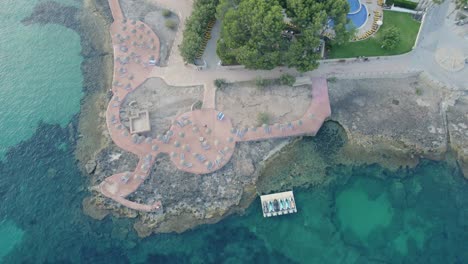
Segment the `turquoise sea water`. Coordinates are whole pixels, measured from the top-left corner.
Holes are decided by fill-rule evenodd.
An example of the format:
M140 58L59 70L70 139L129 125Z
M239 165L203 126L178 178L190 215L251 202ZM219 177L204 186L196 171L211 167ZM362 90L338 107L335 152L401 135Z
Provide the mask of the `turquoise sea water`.
M181 234L165 234L139 239L133 231L131 220L106 217L104 221L95 221L82 214L81 203L86 194L84 177L79 173L74 162L72 150L73 145L68 140L68 130L56 125L42 124L30 139L14 147L4 162L0 163L0 199L0 214L3 218L0 229L0 252L5 263L51 263L62 262L85 263L174 263L435 263L467 263L468 254L466 250L468 205L467 183L458 170L444 162L424 162L414 170L402 170L393 173L376 166L336 166L328 168L327 177L331 177L332 183L326 186L295 190L299 213L267 219L263 218L258 199L254 202L245 215L229 217L217 224L204 226ZM307 138L295 147L295 151L307 151L315 142ZM294 166L307 167L306 160L300 160Z
M82 77L80 69L82 58L80 54L81 48L78 34L64 27L56 25L22 25L21 20L30 15L38 0L2 0L0 4L0 126L0 160L4 155L8 148L29 137L33 134L40 121L57 124L65 126L73 115L79 111L79 105L82 94ZM77 5L78 1L68 0L62 0L61 3Z
M102 221L95 221L84 215L81 208L82 199L88 194L86 179L78 170L73 155L74 143L70 141L70 130L65 127L77 111L81 92L79 62L79 40L76 34L58 26L33 26L23 29L47 45L54 45L52 40L41 40L50 37L65 43L45 52L49 65L44 61L41 67L53 67L52 73L29 65L23 67L36 72L29 77L10 66L11 58L0 62L2 76L16 76L16 82L0 87L3 96L8 96L9 100L2 102L10 106L0 111L18 111L19 102L13 101L25 96L26 92L18 87L34 86L30 90L52 96L54 104L39 100L25 113L26 121L0 121L0 128L4 132L6 123L17 132L12 135L0 134L2 144L9 142L10 150L0 164L0 263L468 263L466 244L468 240L468 184L458 169L445 162L424 161L416 169L402 169L396 172L390 172L378 166L332 165L325 169L330 185L307 188L295 188L296 202L300 211L296 214L266 219L262 217L258 198L243 216L233 216L213 225L208 225L180 234L163 234L141 239L134 233L131 220L108 217ZM318 137L303 139L282 156L290 156L294 162L285 162L282 170L270 170L266 177L274 178L293 171L312 176L316 173L310 153L319 151L322 156L331 158L340 146L335 137L324 135L329 130L323 129ZM24 1L15 1L19 6L13 13L20 20L33 8ZM69 85L67 89L51 88L50 78L59 72L60 83ZM55 120L57 104L63 104L63 116ZM1 56L5 56L3 47L16 47L11 43L1 43ZM0 13L11 7L2 1ZM20 53L24 43L19 42L15 53ZM54 61L61 61L61 67L54 66ZM64 55L72 58L62 60ZM4 89L11 89L4 95Z

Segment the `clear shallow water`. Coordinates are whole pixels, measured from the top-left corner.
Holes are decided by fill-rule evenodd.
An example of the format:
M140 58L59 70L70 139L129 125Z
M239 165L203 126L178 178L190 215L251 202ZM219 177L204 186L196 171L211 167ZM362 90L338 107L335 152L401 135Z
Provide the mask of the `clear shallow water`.
M467 263L468 257L465 246L468 240L467 227L468 200L467 183L457 170L442 162L425 162L414 170L402 170L396 173L389 172L377 166L337 166L329 168L327 174L333 181L330 185L320 188L296 189L296 202L300 210L297 214L267 219L263 218L258 200L253 203L244 216L234 216L214 225L208 225L179 235L173 234L156 235L142 240L136 237L130 220L107 218L103 221L95 221L82 214L81 202L86 194L84 177L79 173L75 165L72 152L73 145L68 141L68 130L56 125L41 125L33 137L12 149L5 162L0 163L0 199L0 214L22 231L21 241L7 246L7 250L14 247L4 259L5 263L32 262L36 263L66 261L78 263L144 263L148 261L155 263L369 263L373 260L389 260L393 263ZM314 140L303 140L293 151L307 151L314 145ZM307 160L298 160L294 166L307 167Z
M132 221L107 217L103 222L93 220L82 214L81 201L87 195L86 180L77 169L73 155L73 148L68 129L64 128L73 112L59 122L44 117L47 110L39 116L45 123L27 128L33 133L21 138L24 142L12 143L13 147L0 165L0 262L9 263L146 263L370 263L383 260L394 263L468 263L468 254L466 250L468 209L467 181L462 178L459 171L443 162L425 162L414 170L402 170L393 174L377 166L332 166L325 170L332 183L324 187L295 189L299 213L270 219L263 219L258 199L243 216L233 216L217 224L204 226L180 235L166 234L139 239L132 230ZM329 151L338 149L336 138L325 136L300 141L286 156L294 156L295 163L284 163L281 170L270 170L270 177L288 175L292 170L309 175L315 174L311 152L317 152L325 158L333 157ZM57 103L73 104L80 99L70 89L56 97ZM57 39L78 40L70 37L69 31L55 28L65 35L51 35ZM1 70L17 78L22 73L14 73L15 68L8 67ZM50 51L50 55L74 53L73 49L65 53L58 47ZM23 95L23 89L12 89L9 105L17 94ZM47 86L38 86L37 92L54 92ZM63 79L64 84L80 72L77 66L73 75ZM26 129L20 121L13 126L19 131ZM30 11L32 6L20 1L20 7ZM45 101L39 101L37 108L49 108ZM38 31L44 30L41 26L32 26ZM4 123L0 122L0 128L5 130Z
M0 160L4 155L9 147L32 136L39 122L55 123L64 126L68 123L71 117L79 111L79 105L82 94L82 78L80 67L82 60L80 54L81 48L78 34L64 27L56 25L22 25L21 20L30 15L37 0L2 0L0 4L0 61L0 127L2 131L0 135ZM79 1L67 0L61 0L60 3L78 5Z

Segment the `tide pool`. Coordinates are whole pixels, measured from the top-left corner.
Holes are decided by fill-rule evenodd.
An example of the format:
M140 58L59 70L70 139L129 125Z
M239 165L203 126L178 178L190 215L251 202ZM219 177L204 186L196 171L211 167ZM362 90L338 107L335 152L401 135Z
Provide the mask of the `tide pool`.
M0 133L0 160L6 153L8 148L32 136L40 121L66 126L72 116L78 112L82 95L82 77L80 66L82 59L80 55L81 48L79 36L73 31L58 25L22 25L21 20L30 15L37 1L19 0L0 1L0 67L0 121L2 133ZM79 5L77 1L67 0L60 3Z

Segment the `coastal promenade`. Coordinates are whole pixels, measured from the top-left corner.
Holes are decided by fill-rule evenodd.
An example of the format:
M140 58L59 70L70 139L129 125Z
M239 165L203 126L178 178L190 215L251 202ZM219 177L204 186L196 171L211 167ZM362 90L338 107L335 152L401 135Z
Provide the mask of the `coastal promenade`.
M390 76L395 74L421 72L425 71L454 89L466 89L466 69L456 72L442 71L433 58L433 51L440 45L446 46L456 42L447 43L444 39L455 39L443 23L432 22L443 20L449 6L446 2L439 8L428 11L426 22L421 31L421 39L412 52L397 56L374 58L364 61L356 59L322 61L319 68L302 76L310 77L312 98L310 106L300 119L284 124L265 124L259 127L233 128L230 118L226 116L221 120L217 118L219 113L216 109L216 89L213 83L215 79L224 79L229 82L249 81L259 77L266 79L278 78L282 73L299 74L296 70L280 67L269 71L257 70L248 70L242 67L231 67L215 66L201 71L185 63L176 48L172 48L166 68L154 66L159 62L159 39L149 27L140 21L127 21L121 11L118 0L109 0L114 22L110 28L113 43L115 63L114 68L113 96L107 108L106 120L110 135L117 146L138 156L139 160L136 171L119 173L109 177L100 184L99 188L104 195L127 207L142 211L154 211L162 208L161 201L153 201L149 204L139 204L125 198L135 192L148 176L158 154L165 153L169 155L175 167L181 170L197 174L206 174L222 168L231 158L236 142L251 141L302 135L315 135L324 121L331 113L328 95L326 77L360 78ZM203 85L204 92L202 109L182 114L176 118L166 134L154 139L130 133L120 120L120 107L127 95L136 89L147 79L155 77L162 78L170 85L177 86ZM181 43L185 21L192 11L192 1L153 0L157 5L171 10L180 16L180 25L173 46L177 48ZM441 40L436 36L447 36Z
M259 127L241 128L233 128L230 118L215 109L216 88L213 83L216 78L224 78L230 81L252 80L261 72L263 77L276 77L282 72L281 68L271 71L245 71L241 78L238 72L226 69L209 72L199 71L182 63L178 55L170 56L176 60L169 60L169 67L158 68L160 43L155 33L142 21L128 20L123 15L117 0L109 0L114 22L110 27L114 53L113 95L107 107L106 120L110 136L116 145L125 150L135 154L140 158L138 164L133 172L121 172L107 178L98 186L102 194L129 208L141 211L156 211L162 209L161 201L152 200L150 204L136 203L125 198L136 191L149 175L158 154L167 153L177 169L196 174L206 174L216 171L229 162L236 146L236 142L265 140L265 139L304 135L315 135L325 120L331 115L326 78L311 78L311 102L309 108L299 120L283 124L265 124ZM122 123L120 117L121 107L127 95L136 90L147 78L159 77L176 86L200 84L204 85L203 109L184 113L175 118L167 132L155 139L130 133ZM179 67L178 74L172 73Z

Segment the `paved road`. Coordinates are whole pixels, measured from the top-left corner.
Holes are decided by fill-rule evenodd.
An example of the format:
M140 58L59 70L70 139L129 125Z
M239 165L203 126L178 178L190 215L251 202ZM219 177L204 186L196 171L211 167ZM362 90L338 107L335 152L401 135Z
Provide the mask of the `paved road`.
M441 5L432 7L427 13L419 42L416 48L407 54L373 59L367 62L353 60L349 60L345 63L326 61L322 62L318 69L303 74L310 77L329 76L356 77L377 76L384 74L404 73L425 71L436 80L442 82L455 89L468 89L467 79L468 73L467 67L460 72L449 72L440 67L434 59L434 54L439 47L457 48L463 50L468 56L468 42L453 32L452 20L445 17L451 12L452 4L447 1ZM233 81L251 80L258 76L266 78L275 78L285 72L298 74L295 70L280 67L270 71L262 71L248 70L243 68L217 67L211 67L199 72L189 65L185 65L177 49L173 49L169 60L168 67L155 69L152 74L153 77L160 77L170 84L175 85L211 84L216 78L222 78ZM156 3L174 10L182 16L182 24L191 11L191 1L187 0L172 1L164 0L152 0ZM175 41L177 46L182 40L180 30ZM205 101L214 102L214 98L210 100L205 97ZM210 96L215 96L210 91ZM211 102L208 107L213 107Z

